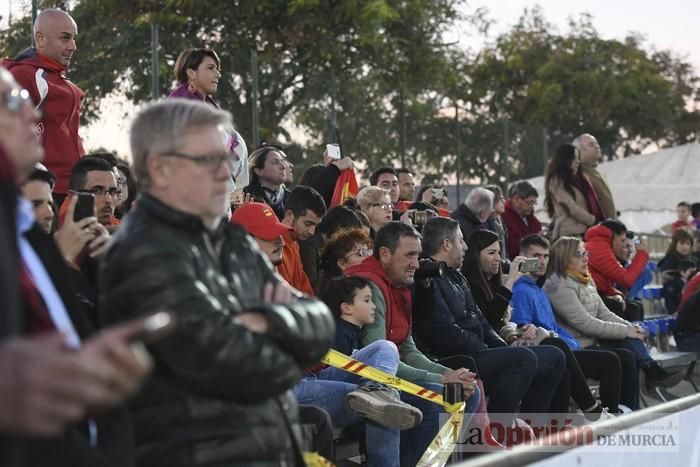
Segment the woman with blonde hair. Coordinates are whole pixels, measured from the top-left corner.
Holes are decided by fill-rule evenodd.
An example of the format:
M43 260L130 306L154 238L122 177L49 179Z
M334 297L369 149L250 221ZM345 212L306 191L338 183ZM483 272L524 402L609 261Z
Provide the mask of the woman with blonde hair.
M356 198L356 202L362 212L369 218L371 229L371 237L374 238L375 233L383 226L392 221L393 211L393 206L391 200L390 195L388 190L373 186L368 186L359 191Z
M645 335L643 329L618 316L607 308L598 293L588 270L588 253L582 240L564 236L553 243L550 249L545 283L543 289L547 294L554 310L563 325L583 348L596 346L614 351L620 359L623 367L622 400L633 401L632 408L638 408L638 368L645 373L647 385L670 387L679 383L683 375L677 372L671 373L662 368L649 354L643 342ZM633 356L634 364L630 363L630 351ZM634 391L632 394L623 395L627 391Z

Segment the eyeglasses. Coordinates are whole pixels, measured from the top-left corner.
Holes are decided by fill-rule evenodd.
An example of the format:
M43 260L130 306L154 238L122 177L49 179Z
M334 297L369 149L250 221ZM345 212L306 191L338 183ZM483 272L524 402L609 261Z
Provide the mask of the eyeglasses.
M12 113L19 113L25 104L31 104L31 101L29 93L26 89L20 89L14 88L0 94L0 98L4 106Z
M234 162L230 154L227 153L196 156L174 152L160 154L165 157L170 157L188 160L202 166L212 173L216 172L220 169L222 164L226 163L229 170L233 170L233 164Z
M589 253L587 250L579 251L577 250L574 255L577 258L583 258L583 257L587 258L589 257Z
M91 193L96 196L103 196L108 195L113 198L121 196L122 192L117 188L107 188L99 186L88 189L82 190L82 192Z
M393 208L393 204L389 203L373 203L375 204L370 204L370 207L380 207L381 209L388 210L392 210Z
M371 256L373 253L373 249L371 248L364 247L357 250L356 250L342 258L342 259L346 260L354 255L356 255L362 258Z

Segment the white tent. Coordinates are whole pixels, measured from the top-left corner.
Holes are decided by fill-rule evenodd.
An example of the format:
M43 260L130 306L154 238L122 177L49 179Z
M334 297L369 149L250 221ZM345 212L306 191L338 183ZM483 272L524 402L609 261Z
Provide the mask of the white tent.
M599 171L605 175L612 190L617 209L621 214L621 219L629 229L638 232L653 233L676 219L675 210L678 202L685 201L689 203L700 202L700 144L692 143L643 155L631 156L627 158L603 163L598 166ZM537 177L529 180L541 195L538 200L537 215L539 219L548 219L543 206L544 194L544 177Z

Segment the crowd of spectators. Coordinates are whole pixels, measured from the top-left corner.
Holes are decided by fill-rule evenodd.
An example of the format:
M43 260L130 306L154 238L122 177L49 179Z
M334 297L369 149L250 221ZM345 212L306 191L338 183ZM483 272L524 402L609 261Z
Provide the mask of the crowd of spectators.
M215 96L222 73L219 55L207 48L187 49L177 58L174 73L177 86L166 99L144 106L130 124L131 161L104 152L85 154L78 132L81 91L65 74L76 46L77 25L65 11L44 10L34 23L35 46L4 62L0 72L0 198L2 319L0 323L0 465L121 466L303 465L303 451L314 450L334 458L333 427L357 430L368 466L415 466L440 428L440 405L319 363L330 348L440 394L447 383L457 384L466 403L465 426L483 427L490 417L511 426L526 412L532 425L547 425L555 415L577 411L590 422L639 408L641 373L647 386L674 387L683 375L663 369L644 346L643 309L637 293L652 279L648 244L620 221L609 185L597 168L602 153L594 135L584 134L558 148L547 166L543 194L527 182L473 187L460 205L451 207L443 185L416 186L421 174L414 168L379 167L371 173L368 185L337 200L337 187L355 174L353 159L322 156L322 162L309 167L293 188L293 165L280 145L264 144L251 152ZM680 349L700 351L699 284L696 232L700 206L680 203L669 250L659 264L666 308L678 314L677 342ZM543 226L533 211L542 194L551 223ZM600 382L599 399L589 390L587 378ZM514 442L495 433L494 446ZM163 326L153 332L154 315Z

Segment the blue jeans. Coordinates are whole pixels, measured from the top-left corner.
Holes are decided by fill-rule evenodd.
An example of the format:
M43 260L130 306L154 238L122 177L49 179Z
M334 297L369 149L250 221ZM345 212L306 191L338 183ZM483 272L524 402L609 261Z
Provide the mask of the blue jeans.
M399 355L398 350L395 344L386 340L379 340L373 342L366 346L353 352L352 357L361 362L395 376L399 362ZM324 380L344 381L356 384L360 384L367 380L355 374L332 367L326 367L319 373L318 378Z
M443 411L441 406L416 396L401 392L401 400L419 409L423 414L423 420L419 425L409 430L401 431L401 467L414 467L417 463L440 429L440 423L439 416ZM477 386L474 393L467 402L462 426L465 430L479 405L481 394ZM414 383L441 394L443 393L443 384L417 381Z
M318 406L326 410L330 415L334 426L343 427L360 422L365 422L365 432L368 466L384 466L399 467L399 444L400 438L398 430L391 430L375 423L361 418L349 411L345 402L346 395L366 380L357 375L331 367L327 367L320 372L317 378L304 378L293 390L300 403ZM392 342L383 340L373 342L364 348L355 351L352 356L357 360L395 376L398 367L399 359L398 349Z
M349 410L346 401L347 394L356 389L356 384L340 381L323 380L312 377L305 377L292 389L300 404L311 405L322 408L328 412L335 427L345 427L361 422L365 424L366 447L368 459L368 466L377 467L387 466L398 467L400 442L399 431L389 429L357 416Z

